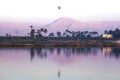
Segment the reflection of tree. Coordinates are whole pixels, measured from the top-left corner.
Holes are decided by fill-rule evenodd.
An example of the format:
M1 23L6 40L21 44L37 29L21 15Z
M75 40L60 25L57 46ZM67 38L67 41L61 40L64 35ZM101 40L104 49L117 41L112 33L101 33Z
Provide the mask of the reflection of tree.
M76 48L76 53L80 55L85 55L86 56L91 55L95 55L99 52L98 51L99 48L95 47L82 47L80 48Z
M54 52L54 48L50 47L52 48L48 48L48 50L51 54L52 53Z
M36 50L35 48L37 56L41 58L46 58L47 57L47 53L45 48L44 50L42 47L36 47Z
M30 48L31 60L36 56L42 58L47 58L47 53L49 52L52 56L52 54L57 53L57 56L61 55L65 55L67 57L65 58L72 57L74 55L78 55L78 56L82 55L86 56L91 55L96 55L98 52L98 48L96 47L82 47L78 48L72 47L74 48L70 47L63 47L51 48L47 48L43 47L45 48L41 47L35 47L33 48L34 47Z
M64 49L64 53L66 57L68 57L72 56L72 48L67 47L65 48Z
M36 54L37 56L38 57L43 58L47 58L47 53L45 49L43 51L42 47L35 47L33 48L34 47L30 48L31 62L35 56Z
M61 48L59 46L57 49L57 54L60 55L61 53Z
M120 48L115 47L113 48L112 49L112 53L111 51L110 56L116 56L114 57L119 58L120 56Z
M106 57L107 56L111 56L112 58L112 56L116 58L117 60L120 56L120 48L118 47L105 47L103 49Z
M55 48L51 47L34 47L30 48L31 62L33 59L33 58L37 56L39 58L44 59L42 58L47 58L47 56L51 55L52 56L57 57L55 58L60 58L60 56L64 56L66 59L73 58L73 56L92 56L90 55L94 56L98 54L98 52L106 54L104 55L107 56L114 56L115 58L119 58L120 56L120 48L118 47L55 47L57 48L53 47ZM49 55L48 54L49 52Z
M33 59L35 54L34 53L34 48L33 47L31 48L30 49L31 60L32 62L32 58Z

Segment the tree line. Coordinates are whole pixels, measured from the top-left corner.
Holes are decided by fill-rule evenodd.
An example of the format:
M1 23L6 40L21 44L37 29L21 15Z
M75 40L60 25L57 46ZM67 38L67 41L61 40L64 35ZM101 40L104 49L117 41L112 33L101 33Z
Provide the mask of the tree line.
M99 35L97 31L91 31L93 32L85 31L72 31L68 29L67 29L63 32L57 31L56 33L52 32L47 35L47 37L77 37L82 38L86 38L99 37ZM39 37L46 37L45 35L49 32L48 31L46 28L41 28L36 31L35 30L34 28L33 30L33 26L30 26L31 30L30 35L32 37L36 36Z
M120 39L120 29L118 28L114 29L116 30L106 30L105 29L104 34L112 34L113 36L113 38L118 39Z

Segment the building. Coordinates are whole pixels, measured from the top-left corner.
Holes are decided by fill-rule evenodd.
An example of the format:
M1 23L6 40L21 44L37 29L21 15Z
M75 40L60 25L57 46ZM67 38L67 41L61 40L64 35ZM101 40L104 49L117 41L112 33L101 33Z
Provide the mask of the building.
M112 34L111 34L103 34L103 38L109 39L114 37L113 36Z

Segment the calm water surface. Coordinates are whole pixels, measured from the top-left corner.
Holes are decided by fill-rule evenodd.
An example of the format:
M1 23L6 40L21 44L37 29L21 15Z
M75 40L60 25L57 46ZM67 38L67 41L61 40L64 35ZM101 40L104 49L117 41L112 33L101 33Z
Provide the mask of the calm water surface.
M118 47L81 47L77 48L73 47L60 47L56 48L44 47L39 47L21 48L16 47L12 48L0 48L0 80L120 80L120 48Z

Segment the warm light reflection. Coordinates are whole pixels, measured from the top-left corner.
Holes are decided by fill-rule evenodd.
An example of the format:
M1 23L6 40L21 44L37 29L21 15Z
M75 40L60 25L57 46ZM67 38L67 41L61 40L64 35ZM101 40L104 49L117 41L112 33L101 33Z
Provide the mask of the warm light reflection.
M103 47L103 54L110 54L112 52L112 48L110 47Z

